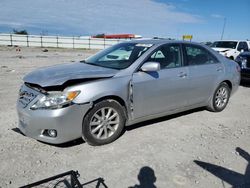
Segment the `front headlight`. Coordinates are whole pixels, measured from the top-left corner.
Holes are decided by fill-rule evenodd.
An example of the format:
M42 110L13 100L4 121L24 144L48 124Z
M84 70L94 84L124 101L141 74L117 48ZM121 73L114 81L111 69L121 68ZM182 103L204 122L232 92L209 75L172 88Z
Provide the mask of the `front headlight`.
M31 109L33 110L40 109L56 109L61 108L68 105L72 104L72 101L79 95L80 91L69 91L67 92L51 92L41 98L33 105L32 105Z

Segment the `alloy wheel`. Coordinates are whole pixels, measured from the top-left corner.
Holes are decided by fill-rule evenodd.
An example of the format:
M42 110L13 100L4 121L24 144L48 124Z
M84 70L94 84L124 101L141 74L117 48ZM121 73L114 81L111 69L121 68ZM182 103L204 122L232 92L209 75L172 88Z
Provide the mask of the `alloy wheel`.
M227 103L229 95L227 88L223 87L221 87L221 89L220 87L216 93L215 100L215 104L217 108L223 108Z
M89 125L90 127L90 131L93 136L98 139L106 139L110 137L115 133L119 126L120 121L118 112L113 108L109 107L103 107L94 113L94 114L91 118Z

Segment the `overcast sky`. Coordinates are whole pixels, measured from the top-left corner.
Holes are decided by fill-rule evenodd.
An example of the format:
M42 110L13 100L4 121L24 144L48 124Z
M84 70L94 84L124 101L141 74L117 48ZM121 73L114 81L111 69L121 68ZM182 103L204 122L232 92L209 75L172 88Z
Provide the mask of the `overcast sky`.
M141 35L146 37L159 36L175 38L179 38L184 34L192 34L197 41L212 40L218 40L221 35L224 19L226 17L225 37L231 39L243 39L250 38L250 23L249 19L250 15L250 0L244 0L234 1L216 0L205 1L201 0L122 0L48 0L0 0L0 32L10 32L14 29L25 29L31 34L38 34L42 33L52 35L66 35L70 36L87 35L92 35L102 33L112 34L113 33L132 33Z

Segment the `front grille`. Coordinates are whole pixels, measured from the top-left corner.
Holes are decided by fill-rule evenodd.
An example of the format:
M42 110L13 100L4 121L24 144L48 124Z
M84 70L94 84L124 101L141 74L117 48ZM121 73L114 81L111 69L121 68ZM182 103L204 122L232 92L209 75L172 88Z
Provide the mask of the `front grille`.
M34 100L37 95L29 89L27 89L27 87L22 86L19 92L19 98L18 100L22 107L25 108L30 102Z

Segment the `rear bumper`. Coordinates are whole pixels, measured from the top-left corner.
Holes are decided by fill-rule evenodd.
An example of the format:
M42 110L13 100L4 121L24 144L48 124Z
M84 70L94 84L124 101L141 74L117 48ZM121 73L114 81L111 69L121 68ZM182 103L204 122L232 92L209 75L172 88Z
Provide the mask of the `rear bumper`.
M86 113L91 106L90 104L85 104L81 105L75 104L64 108L52 110L31 110L29 106L23 108L17 101L17 110L19 122L18 121L18 126L21 132L29 137L45 142L54 144L58 144L67 142L82 137L82 124L83 118ZM51 137L45 134L44 130L48 130L49 129L53 129L57 131L57 137Z

